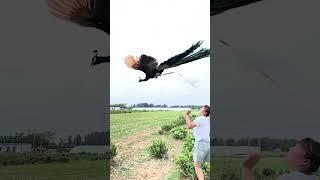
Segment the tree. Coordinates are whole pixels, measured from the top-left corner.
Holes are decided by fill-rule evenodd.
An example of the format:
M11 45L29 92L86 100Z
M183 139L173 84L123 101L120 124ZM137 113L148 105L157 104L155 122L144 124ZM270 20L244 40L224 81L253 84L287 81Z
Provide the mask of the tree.
M77 146L81 145L82 143L82 139L80 135L79 134L75 136L74 139L74 145Z

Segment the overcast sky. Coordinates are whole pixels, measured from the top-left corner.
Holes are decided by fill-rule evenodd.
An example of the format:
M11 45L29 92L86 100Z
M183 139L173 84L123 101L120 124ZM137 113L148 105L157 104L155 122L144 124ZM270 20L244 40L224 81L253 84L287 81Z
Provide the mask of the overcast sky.
M204 40L203 47L210 48L210 0L201 1L191 0L177 0L173 1L169 0L154 1L144 0L111 0L111 48L110 52L112 59L110 66L111 70L110 87L111 85L111 103L126 103L131 104L144 102L148 103L173 105L178 104L210 104L210 58L205 58L176 68L164 70L164 73L169 72L176 72L176 73L139 83L139 77L144 78L145 74L142 72L127 68L123 60L128 55L140 56L142 54L149 55L157 59L159 63L163 62L171 57L184 51L199 40ZM196 88L185 82L190 81L197 86ZM180 73L185 79L185 80L177 74Z
M316 0L311 0L304 4L297 0L267 0L252 5L232 10L211 18L212 39L211 43L215 56L214 70L211 74L213 85L211 99L217 110L217 114L214 122L216 135L252 136L257 135L293 136L318 136L320 91L319 78L320 57L319 52L320 26L317 20L320 14L317 8L320 2ZM89 68L92 50L97 48L102 55L109 54L107 43L109 37L102 32L89 28L82 28L76 25L58 20L48 13L45 1L19 1L4 1L0 7L1 32L0 91L0 111L1 132L18 129L45 128L76 129L104 129L104 120L103 113L108 97L106 65L92 71ZM123 62L123 58L129 54L138 55L145 53L156 58L161 62L174 55L183 51L200 39L206 40L204 46L209 47L209 2L203 1L171 1L145 2L136 0L134 4L129 0L121 6L125 2L111 0L111 21L112 44L111 55L111 101L132 103L145 102L160 104L202 104L209 103L209 58L166 71L177 71L185 77L198 82L198 88L194 88L175 75L169 75L143 83L137 83L139 77L145 77L142 72L128 69ZM243 64L243 60L261 67L280 83L281 88L277 89ZM218 39L222 39L233 45L242 57L237 59L229 49L219 44Z
M319 69L320 65L319 45L320 35L320 26L317 20L320 14L318 10L320 2L316 0L311 0L306 3L296 0L266 0L249 6L232 10L211 18L212 37L214 41L215 63L212 95L217 109L217 115L215 121L216 135L234 135L238 136L271 135L281 137L303 137L308 136L319 137L319 114L320 86L319 81L320 73ZM279 82L281 89L274 88L269 81L265 80L247 67L243 62L248 62L263 69ZM232 51L219 43L220 38L227 41L236 48L241 57L237 58Z
M97 69L91 70L90 65L92 56L91 51L97 48L102 55L110 54L107 45L108 36L104 33L92 28L83 28L72 23L61 21L49 14L46 3L46 1L20 1L16 0L1 2L0 10L1 14L0 19L2 23L0 37L1 56L0 67L0 75L1 89L0 98L0 132L30 129L59 129L59 131L69 132L76 131L80 129L93 130L105 130L105 124L104 111L108 101L107 77L106 66L103 65Z

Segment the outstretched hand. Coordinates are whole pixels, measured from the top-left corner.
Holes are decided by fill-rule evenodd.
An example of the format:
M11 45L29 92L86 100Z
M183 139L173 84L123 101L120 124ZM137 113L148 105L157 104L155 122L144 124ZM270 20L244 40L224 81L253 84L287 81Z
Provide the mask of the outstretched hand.
M190 115L191 111L192 110L189 110L184 114L189 115Z
M243 168L245 168L251 170L254 168L260 159L260 155L258 153L254 152L250 152L247 158L244 162L243 164Z

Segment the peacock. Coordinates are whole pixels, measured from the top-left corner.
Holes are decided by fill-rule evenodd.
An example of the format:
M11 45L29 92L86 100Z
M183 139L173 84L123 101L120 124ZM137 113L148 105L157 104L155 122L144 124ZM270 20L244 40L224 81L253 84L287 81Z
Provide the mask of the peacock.
M208 57L210 54L210 49L202 48L201 47L203 41L198 41L198 42L194 44L188 49L182 53L176 55L163 62L159 65L158 64L157 60L151 56L150 56L143 54L138 58L131 55L127 56L124 61L127 66L135 70L139 70L145 73L146 75L144 79L139 79L139 82L146 81L150 80L148 79L156 78L162 75L163 71L166 69L172 68L204 58Z
M84 27L92 27L101 30L110 36L110 0L47 0L48 7L50 12L55 16L60 19L61 19L78 24ZM230 9L236 8L254 3L263 0L210 0L210 16L214 16L226 11ZM110 57L103 57L98 64L91 63L91 65L96 65L109 62Z
M91 27L95 28L104 32L108 35L110 35L110 0L46 0L49 8L49 12L55 16L60 19L78 24L84 27ZM110 57L101 56L97 56L97 50L93 50L94 55L92 59L91 66L95 66L99 64L106 63L110 62Z

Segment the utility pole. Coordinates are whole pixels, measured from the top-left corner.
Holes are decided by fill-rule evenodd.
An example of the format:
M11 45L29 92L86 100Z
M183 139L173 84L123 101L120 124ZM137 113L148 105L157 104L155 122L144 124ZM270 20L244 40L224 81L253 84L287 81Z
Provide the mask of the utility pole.
M36 133L36 129L34 127L33 135L33 139L32 148L35 149L35 143Z

